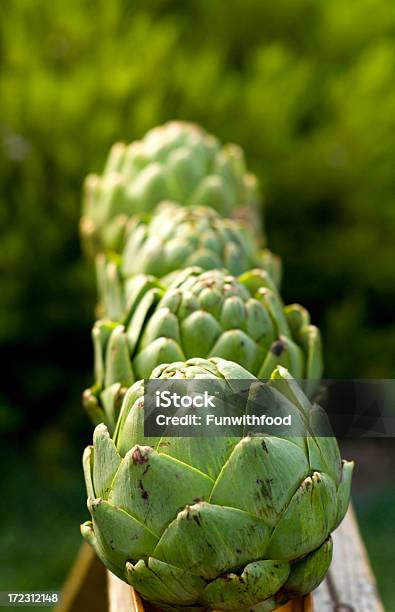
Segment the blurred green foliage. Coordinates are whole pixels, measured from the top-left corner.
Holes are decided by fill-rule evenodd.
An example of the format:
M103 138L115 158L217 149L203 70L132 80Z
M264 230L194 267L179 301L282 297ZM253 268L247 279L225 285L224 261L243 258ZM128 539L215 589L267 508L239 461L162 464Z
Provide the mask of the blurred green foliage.
M1 151L1 197L2 247L0 255L0 334L2 342L22 346L28 343L44 356L55 338L61 339L63 351L68 351L64 343L71 329L75 342L84 342L94 300L92 274L80 257L77 233L81 183L88 170L100 171L111 143L118 139L133 140L152 126L173 117L196 120L225 140L236 140L246 149L250 164L260 177L266 194L266 218L271 245L285 260L284 298L299 301L311 308L324 333L328 376L388 376L395 357L395 329L392 306L395 295L393 272L395 229L395 5L389 0L315 1L263 3L256 0L220 2L193 0L187 3L165 0L96 2L82 1L4 0L1 27L2 50ZM31 354L23 365L27 394L41 393L40 380L28 374ZM47 379L51 376L57 356L51 355Z
M395 494L394 487L386 485L354 494L354 504L357 511L358 520L364 542L368 552L377 581L380 595L387 611L395 610L395 594L393 586L393 572L395 564L395 553L393 544L395 540L395 532L393 508L395 507Z
M79 462L71 459L63 465L63 477L57 479L49 478L45 471L31 462L26 462L26 457L8 446L0 449L1 465L7 467L2 479L3 490L7 491L7 502L0 506L0 528L1 558L0 589L5 591L16 590L60 590L66 574L81 543L79 524L86 514L84 485L79 470ZM35 610L40 609L49 611L46 607L35 606Z
M79 405L79 391L89 383L92 359L89 334L95 298L93 270L81 257L77 229L82 179L90 171L100 172L111 144L117 139L129 141L142 136L151 127L172 118L197 121L225 141L237 141L246 150L249 166L260 177L265 194L265 218L271 248L283 256L285 272L283 288L284 300L304 303L323 330L327 377L392 377L395 359L394 282L395 206L395 4L392 0L314 0L263 2L256 0L217 2L210 0L68 0L3 0L0 27L0 229L0 355L3 365L0 428L16 439L42 428L38 444L48 466L55 448L59 455L79 437L83 421Z

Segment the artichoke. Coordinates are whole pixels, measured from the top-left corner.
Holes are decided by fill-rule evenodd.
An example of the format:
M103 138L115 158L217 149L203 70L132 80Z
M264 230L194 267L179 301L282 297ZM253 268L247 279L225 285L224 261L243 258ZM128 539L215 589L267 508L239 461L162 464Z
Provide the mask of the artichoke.
M121 254L113 253L99 253L96 258L97 278L100 297L101 301L108 291L114 292L114 284L122 284L140 272L161 278L185 267L198 266L205 270L226 268L232 275L238 275L254 267L261 267L267 270L278 287L281 277L281 260L266 249L260 250L254 237L244 224L234 220L222 218L214 209L203 207L186 207L170 202L162 202L152 214L135 215L128 222ZM116 311L103 314L117 319L122 314Z
M319 438L314 435L313 407L284 368L279 367L273 372L269 385L281 379L280 393L290 412L299 419L303 434L297 437L280 437L263 434L238 438L217 437L201 438L143 438L144 384L140 380L127 391L113 440L102 423L95 429L93 444L85 450L83 461L88 497L88 507L93 520L81 525L82 534L110 570L134 587L144 598L166 611L191 612L210 610L269 612L290 599L310 592L321 582L330 564L332 549L330 535L342 519L348 507L353 463L341 462L337 443L333 437ZM226 381L231 387L234 380L255 378L235 363L218 359L193 359L187 362L160 366L151 375L158 379L182 378L187 379L207 378Z
M232 144L224 145L197 125L173 121L149 131L142 140L128 145L117 143L112 147L102 176L88 175L84 185L83 214L81 221L81 233L87 252L92 254L109 249L117 250L127 219L135 213L151 211L161 200L175 200L184 205L203 205L212 207L225 216L243 215L254 218L253 224L257 232L260 225L258 208L259 198L256 177L246 171L243 151L237 146Z
M107 312L124 312L122 322L99 320L93 328L93 338L95 358L95 385L84 393L84 403L94 422L104 422L113 430L125 389L137 380L147 378L157 365L195 358L218 357L234 361L260 378L267 378L277 365L283 365L296 379L309 379L305 390L310 396L322 374L321 340L318 328L310 324L309 314L302 306L295 304L284 307L276 287L267 272L257 268L236 278L222 270L203 271L199 268L188 268L172 276L167 286L154 277L138 275L129 280L123 291L117 289L116 283L111 283L105 300Z

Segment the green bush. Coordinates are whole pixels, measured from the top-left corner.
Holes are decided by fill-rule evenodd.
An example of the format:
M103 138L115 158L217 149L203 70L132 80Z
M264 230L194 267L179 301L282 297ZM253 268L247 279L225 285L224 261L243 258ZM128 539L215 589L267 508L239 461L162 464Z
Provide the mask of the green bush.
M80 482L65 458L79 456L88 428L79 405L80 390L91 381L92 356L90 334L95 296L93 269L82 258L77 234L82 180L89 171L101 172L110 145L117 139L129 141L142 136L151 127L172 118L198 121L224 141L238 141L247 152L248 166L260 177L265 194L266 222L271 248L283 256L285 271L283 289L285 300L304 303L323 332L327 377L391 376L395 360L394 283L395 205L395 4L390 0L279 0L275 2L183 0L3 0L0 24L0 226L0 357L3 365L0 404L0 429L20 444L15 452L26 459L19 466L11 452L4 467L14 505L22 510L3 522L9 561L4 578L14 588L40 587L44 568L54 586L58 586L80 537L72 528L81 518ZM391 607L391 564L380 564L383 549L373 545L381 540L373 527L365 532L387 603ZM42 507L49 507L57 522L62 500L66 502L56 565L48 553L57 534L46 528ZM11 564L26 548L26 537L30 538L31 563ZM34 532L24 530L26 501L32 509ZM58 466L74 475L68 482L63 473L52 472ZM49 482L55 482L58 490L44 495ZM365 523L381 512L380 503ZM22 498L12 490L13 477ZM28 446L24 442L41 429ZM44 483L36 475L42 468Z
M246 150L250 167L260 176L266 196L266 217L271 248L282 254L285 266L284 293L286 300L299 301L310 309L323 330L328 376L388 376L395 354L393 251L395 220L395 184L393 164L395 153L395 5L389 0L314 1L263 3L258 0L215 2L208 0L115 1L3 0L1 90L1 199L2 247L0 251L0 338L5 350L12 349L18 371L18 389L13 376L5 376L11 401L24 404L30 415L32 402L52 414L74 398L84 379L89 379L90 349L89 329L94 301L93 272L81 258L77 230L82 179L90 171L101 171L108 149L115 139L136 139L154 125L174 117L198 121L222 139L238 141ZM75 383L70 396L70 379Z

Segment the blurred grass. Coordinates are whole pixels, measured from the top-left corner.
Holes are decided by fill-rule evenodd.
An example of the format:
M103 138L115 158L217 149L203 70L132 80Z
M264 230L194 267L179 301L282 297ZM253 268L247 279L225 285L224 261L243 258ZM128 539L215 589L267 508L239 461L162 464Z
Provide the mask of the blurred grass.
M0 541L1 555L0 590L14 591L25 590L60 590L76 553L81 543L79 525L87 516L84 485L79 461L68 461L67 467L59 465L57 477L45 475L29 455L29 447L26 452L17 453L12 449L2 447L0 457L2 472L2 491L6 496L0 505Z
M392 478L386 486L380 487L354 493L354 503L358 518L361 531L377 582L380 595L387 611L395 610L394 574L395 564L395 493Z

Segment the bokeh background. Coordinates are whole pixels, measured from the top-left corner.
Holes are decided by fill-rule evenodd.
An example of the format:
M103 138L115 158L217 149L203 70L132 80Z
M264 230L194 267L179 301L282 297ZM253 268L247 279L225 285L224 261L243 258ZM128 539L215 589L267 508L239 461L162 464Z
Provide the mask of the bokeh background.
M395 355L395 3L391 0L278 0L274 2L227 0L134 0L3 0L0 27L0 271L0 357L2 365L0 404L2 502L0 506L0 589L59 589L79 545L79 522L87 517L80 463L81 450L90 438L90 426L80 406L80 391L90 383L92 358L90 336L95 298L93 271L81 255L77 230L82 179L90 171L101 171L110 145L116 140L134 140L153 126L173 118L197 121L226 141L236 141L245 148L249 166L261 179L265 196L265 221L270 247L283 257L285 271L283 289L285 302L298 301L307 306L324 335L327 377L392 377ZM377 446L368 441L349 451L361 458L355 480L354 497L363 533L388 611L394 608L395 530L394 444L392 440Z

